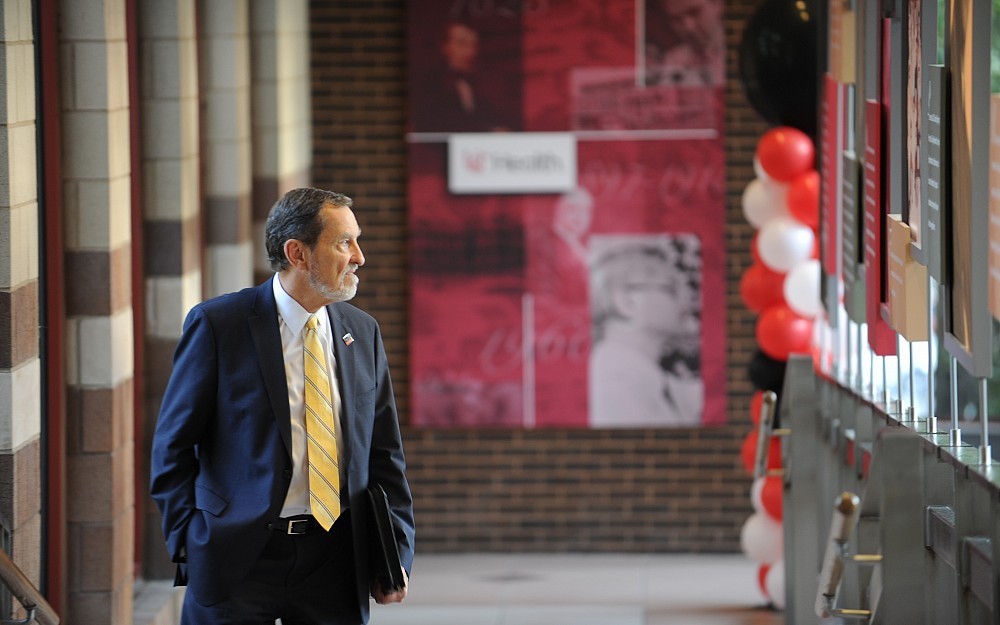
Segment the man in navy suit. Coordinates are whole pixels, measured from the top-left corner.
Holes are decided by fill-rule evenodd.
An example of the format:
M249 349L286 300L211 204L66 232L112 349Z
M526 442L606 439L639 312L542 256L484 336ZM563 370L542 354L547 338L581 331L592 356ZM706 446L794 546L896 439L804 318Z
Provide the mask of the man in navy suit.
M368 551L367 486L378 483L386 490L394 522L405 581L413 561L414 522L397 413L379 326L371 316L346 302L355 295L359 281L356 271L365 262L358 240L361 233L348 196L306 187L290 191L273 206L266 225L266 248L275 277L258 286L218 297L195 306L187 316L157 424L152 447L151 492L160 509L168 551L178 566L177 584L187 586L182 618L183 625L271 625L280 617L284 625L361 625L369 619L369 594L380 604L403 601L407 588L387 592L373 578ZM312 314L319 320L318 334L326 356L334 405L341 513L328 531L311 515L305 419L303 359L304 327Z

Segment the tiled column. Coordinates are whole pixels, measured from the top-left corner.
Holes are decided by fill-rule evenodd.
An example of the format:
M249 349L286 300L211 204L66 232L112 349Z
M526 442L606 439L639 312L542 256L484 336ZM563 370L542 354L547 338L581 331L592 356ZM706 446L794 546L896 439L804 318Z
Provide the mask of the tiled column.
M40 464L41 401L39 343L39 296L38 203L36 177L35 69L31 0L5 1L0 14L0 88L0 532L10 532L13 560L38 587L40 580L41 497ZM9 618L10 614L0 614L0 621Z
M309 10L307 0L251 0L252 60L254 165L253 170L253 232L255 282L270 274L263 242L263 229L268 211L281 194L290 189L310 184L312 160L312 131L309 50Z
M202 297L198 123L198 81L195 0L141 0L139 6L142 67L142 83L144 256L146 294L145 381L145 420L143 449L149 450L160 403L172 365L172 359L186 314ZM143 557L144 573L149 578L172 577L173 567L168 560L160 527L160 514L148 495L136 507L144 517ZM137 478L148 484L148 471L145 466Z
M59 7L63 141L62 151L65 253L67 428L68 613L65 622L99 625L127 623L132 609L134 512L133 477L133 328L131 301L131 230L130 147L125 0L62 0Z
M204 104L203 135L206 215L205 296L212 296L249 286L252 282L252 244L250 240L251 178L250 75L249 69L250 53L247 0L206 0L199 3L201 96Z

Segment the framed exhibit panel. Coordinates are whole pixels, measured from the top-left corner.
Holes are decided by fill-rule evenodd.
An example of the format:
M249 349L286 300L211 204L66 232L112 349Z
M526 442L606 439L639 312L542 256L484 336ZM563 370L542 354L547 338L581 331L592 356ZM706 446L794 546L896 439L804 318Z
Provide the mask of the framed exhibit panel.
M944 17L944 0L920 0L920 6L911 9L911 18L919 14L919 34L910 26L911 37L919 37L920 62L910 80L919 80L919 123L916 128L918 135L916 142L919 159L919 200L912 201L909 225L916 232L911 250L914 260L927 265L930 276L936 280L940 279L941 248L944 242L941 237L941 209L947 178L941 164L941 156L947 133L947 68L943 64L943 31L939 32L939 16ZM912 143L908 143L908 154L912 154Z
M840 178L840 159L843 149L846 86L836 80L830 72L824 76L820 114L820 208L822 216L819 222L820 257L823 270L826 274L841 275L839 238L842 228L840 222L840 189L838 185Z
M993 17L993 31L991 35L990 99L989 188L989 296L990 311L995 319L1000 320L1000 11L995 10Z
M923 167L926 160L926 116L923 111L924 72L923 68L933 63L933 47L936 41L933 18L924 22L921 17L925 14L924 5L929 4L928 0L907 0L905 16L906 49L906 68L904 92L906 96L905 174L906 190L906 222L909 226L912 241L910 253L915 261L925 264L921 240L923 222L924 198ZM932 9L927 13L932 18L937 13Z
M907 148L908 118L910 114L912 93L908 93L907 60L909 52L906 26L909 0L883 0L882 37L882 60L880 77L885 125L884 136L887 141L885 159L886 213L901 215L904 222L909 222Z
M989 207L989 305L990 311L994 318L1000 319L1000 95L994 86L990 101L990 131Z
M863 323L865 319L865 291L863 275L863 242L861 236L863 229L862 204L860 192L861 178L858 160L852 151L846 151L843 156L841 185L842 189L842 252L844 295L844 305L849 319L857 323Z
M894 355L896 351L896 335L888 321L887 257L886 250L886 221L889 205L889 159L891 147L887 141L891 116L898 108L898 102L894 107L890 89L891 41L891 16L894 11L892 3L875 0L861 3L861 36L866 49L877 53L857 56L867 58L863 64L861 91L857 96L863 103L857 134L857 154L861 171L862 231L861 240L863 249L865 296L864 317L867 324L869 345L876 355Z
M868 344L877 356L894 355L896 351L896 335L888 321L887 255L886 250L886 212L883 121L885 113L882 102L868 98L866 105L865 136L863 175L864 231L863 238L866 292L865 319L868 325Z
M925 96L924 104L926 136L922 179L924 208L921 215L923 261L927 266L929 274L939 282L942 274L941 263L943 251L949 240L944 236L943 207L949 203L950 192L948 188L948 161L947 157L949 109L948 72L944 65L936 64L925 67Z
M949 146L943 154L949 156L950 191L945 209L947 245L942 260L944 346L974 377L992 376L992 323L988 305L989 133L972 129L989 129L990 81L990 43L991 3L966 0L952 0L949 5L945 59L950 75Z

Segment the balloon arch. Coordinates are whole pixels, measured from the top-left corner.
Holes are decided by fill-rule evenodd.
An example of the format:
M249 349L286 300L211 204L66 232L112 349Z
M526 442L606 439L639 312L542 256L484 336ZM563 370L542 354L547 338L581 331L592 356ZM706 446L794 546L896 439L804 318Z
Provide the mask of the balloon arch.
M742 196L743 216L756 231L750 249L753 260L740 279L739 292L746 307L757 315L755 334L759 349L749 363L748 377L756 389L749 408L754 425L758 425L764 391L774 391L779 402L786 362L790 354L811 351L814 321L823 311L820 296L821 269L818 254L820 176L814 168L818 97L817 0L764 0L746 22L738 52L740 77L748 102L763 118L776 126L759 138L754 157L755 178L746 187ZM750 495L753 512L741 528L741 550L759 565L757 580L760 590L776 609L785 608L782 519L783 477L766 474L753 480ZM759 433L757 426L742 440L741 463L751 475L755 475ZM766 469L779 469L781 464L781 445L776 436L760 449L767 449Z

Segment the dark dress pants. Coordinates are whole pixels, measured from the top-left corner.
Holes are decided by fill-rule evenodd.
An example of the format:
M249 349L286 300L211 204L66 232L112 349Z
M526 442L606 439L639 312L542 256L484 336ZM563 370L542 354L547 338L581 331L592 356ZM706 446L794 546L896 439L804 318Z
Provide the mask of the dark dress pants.
M239 584L229 598L217 604L206 606L199 604L190 592L185 596L181 625L274 625L277 618L281 618L282 625L361 625L362 621L355 592L355 572L349 513L344 512L328 533L317 527L306 535L292 535L279 531L274 531L260 557L244 580Z

